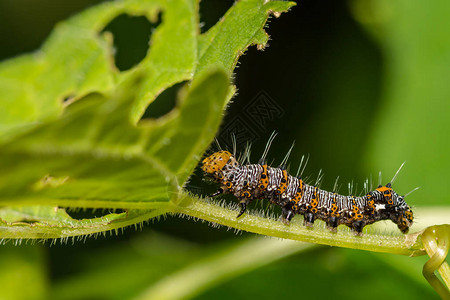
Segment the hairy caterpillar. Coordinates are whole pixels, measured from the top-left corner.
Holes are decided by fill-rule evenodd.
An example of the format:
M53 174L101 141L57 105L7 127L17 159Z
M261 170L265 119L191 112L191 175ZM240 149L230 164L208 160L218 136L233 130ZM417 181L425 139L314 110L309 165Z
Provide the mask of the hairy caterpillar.
M248 204L254 199L266 199L282 208L282 219L286 224L297 214L303 215L305 226L312 226L316 218L325 221L329 230L336 231L337 226L342 224L349 227L359 235L365 226L381 220L392 220L403 233L407 233L413 222L413 213L410 207L404 200L405 196L398 195L392 188L392 183L399 171L387 185L381 186L363 196L346 196L323 190L315 186L304 183L300 176L296 177L292 176L286 171L285 164L290 154L290 150L278 168L268 166L265 160L267 153L274 136L272 135L258 164L241 164L230 152L221 150L212 154L202 161L202 170L215 181L220 183L220 188L211 197L217 196L223 193L230 193L239 199L241 208L237 218L245 212Z

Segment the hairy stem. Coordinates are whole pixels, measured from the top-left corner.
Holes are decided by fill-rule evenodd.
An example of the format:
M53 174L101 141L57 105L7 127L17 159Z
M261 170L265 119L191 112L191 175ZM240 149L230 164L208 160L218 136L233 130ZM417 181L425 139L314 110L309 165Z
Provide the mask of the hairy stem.
M237 219L237 211L231 209L217 203L210 202L203 200L195 200L189 195L183 195L179 202L180 204L175 210L176 213L180 213L238 229L269 236L327 245L380 252L416 256L425 254L421 241L419 239L421 232L404 235L383 234L376 232L371 228L366 230L363 236L355 236L354 233L342 226L339 227L337 233L330 232L322 222L317 222L312 229L302 225L301 218L297 217L292 220L289 226L275 219L248 213Z

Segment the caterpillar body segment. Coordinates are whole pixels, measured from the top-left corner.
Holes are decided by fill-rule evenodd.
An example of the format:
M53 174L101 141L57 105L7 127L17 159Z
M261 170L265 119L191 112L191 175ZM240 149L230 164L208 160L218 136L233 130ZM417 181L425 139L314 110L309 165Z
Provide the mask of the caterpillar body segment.
M304 225L311 227L316 219L325 221L329 229L333 231L340 225L346 225L360 235L365 226L381 220L392 220L403 233L407 233L413 222L413 212L405 201L403 196L398 195L392 188L391 183L381 186L363 196L349 196L341 195L335 192L329 192L312 185L307 184L299 177L292 176L283 168L275 168L268 166L263 160L258 164L240 164L230 152L222 150L214 153L202 161L202 169L209 177L220 184L220 188L212 197L224 193L232 194L239 199L241 209L237 217L244 214L249 203L256 199L266 199L282 208L282 221L288 223L295 215L300 214L304 216Z

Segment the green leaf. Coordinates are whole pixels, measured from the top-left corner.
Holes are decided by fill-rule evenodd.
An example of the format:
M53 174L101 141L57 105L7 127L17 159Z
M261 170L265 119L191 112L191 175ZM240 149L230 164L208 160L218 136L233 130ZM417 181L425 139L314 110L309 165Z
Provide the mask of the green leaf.
M57 207L45 206L41 205L39 206L11 207L5 207L0 210L0 231L2 238L17 238L38 239L61 238L90 235L95 237L99 232L104 234L108 231L116 231L121 228L142 223L152 218L159 216L166 211L159 209L145 211L141 210L132 210L122 213L111 213L101 217L78 220L71 217L67 214L65 210Z
M138 88L139 97L131 110L134 115L130 115L136 122L145 108L144 98L147 104L161 91L177 82L192 78L191 74L195 65L196 49L196 18L194 1L179 0L172 4L165 1L149 1L120 1L104 3L93 8L58 25L41 50L33 55L28 55L0 64L0 82L8 86L7 93L0 95L1 100L7 99L9 104L0 116L2 123L0 137L14 134L16 129L34 122L58 118L64 109L63 99L67 97L78 99L92 92L109 94L113 92L117 84L129 76L130 71L121 73L111 64L113 49L107 35L100 32L108 23L120 14L143 15L153 21L161 10L165 20L153 35L151 51L140 65L135 68L142 71L147 82ZM10 115L10 110L17 108L16 101L27 102L32 107L26 109L21 116L11 119L2 117ZM24 86L27 93L23 95Z
M96 94L87 97L69 106L62 118L56 121L46 123L2 148L1 180L2 190L0 202L5 205L15 205L23 203L59 205L81 207L137 208L144 209L160 207L160 203L167 203L170 198L175 198L179 182L184 182L187 173L195 166L195 156L179 151L180 143L185 151L198 151L198 142L203 149L208 141L202 136L203 132L219 126L219 119L209 116L221 114L221 108L228 94L228 78L222 71L214 71L198 77L192 84L190 91L178 108L180 116L164 124L164 136L154 137L154 127L150 125L135 126L127 120L127 113L134 98L126 95L126 91L134 89L135 81L125 85L116 93L116 97L108 100Z
M228 82L238 59L251 44L265 45L268 38L263 28L270 14L285 11L294 4L281 1L268 2L253 0L241 1L235 4L218 24L202 36L198 30L197 2L185 0L167 1L130 0L105 3L92 8L58 25L40 51L30 55L25 55L0 64L0 83L10 88L0 91L0 99L8 99L0 111L0 199L1 238L53 238L96 233L139 223L147 219L175 210L180 199L182 188L217 131L225 108L234 91ZM153 33L148 54L140 63L128 71L120 72L112 65L111 34L101 32L109 22L120 14L142 15L154 22L161 11L162 22ZM141 119L147 107L165 89L185 80L192 80L183 89L176 106L171 112L157 119ZM109 208L127 209L127 213L113 214L87 220L75 220L56 207Z
M218 65L222 66L231 73L235 66L239 57L246 49L248 45L256 44L259 49L263 49L269 38L267 34L263 29L263 25L267 19L267 14L271 12L278 12L276 16L281 12L289 9L293 4L292 2L274 1L268 1L264 5L256 6L254 1L240 1L235 4L234 9L230 9L220 21L206 33L199 38L198 55L200 63L196 70L201 70L210 65Z

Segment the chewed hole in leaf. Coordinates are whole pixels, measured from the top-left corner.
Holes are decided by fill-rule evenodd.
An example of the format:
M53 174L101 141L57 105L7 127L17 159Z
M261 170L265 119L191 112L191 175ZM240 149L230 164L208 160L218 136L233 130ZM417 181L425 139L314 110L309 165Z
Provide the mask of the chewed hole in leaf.
M182 91L182 87L189 81L183 81L172 86L168 88L161 93L157 97L147 108L142 118L143 119L156 119L168 114L175 108L179 95Z
M136 65L144 59L148 52L152 33L161 22L161 15L158 16L158 21L153 23L143 16L132 16L125 14L121 14L114 19L104 28L103 32L108 32L113 35L114 53L114 61L116 66L121 72L129 69Z
M67 214L72 218L76 220L90 219L99 218L110 214L113 213L119 214L125 212L125 210L119 209L106 209L84 208L78 208L68 207L70 208L65 208Z
M227 0L212 0L208 1L200 1L199 13L200 15L200 27L201 33L207 32L208 30L216 24L233 5L235 1Z

